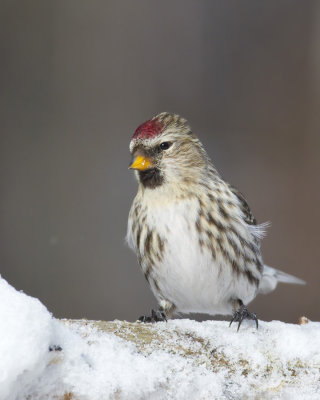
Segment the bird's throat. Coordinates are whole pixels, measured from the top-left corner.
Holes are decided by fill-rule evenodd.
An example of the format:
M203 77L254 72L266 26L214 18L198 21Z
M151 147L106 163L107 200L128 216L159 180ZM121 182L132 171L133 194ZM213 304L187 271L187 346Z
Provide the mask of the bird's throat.
M139 179L143 186L147 188L154 189L162 185L164 181L164 180L163 176L158 168L153 168L142 171L138 171L139 177Z

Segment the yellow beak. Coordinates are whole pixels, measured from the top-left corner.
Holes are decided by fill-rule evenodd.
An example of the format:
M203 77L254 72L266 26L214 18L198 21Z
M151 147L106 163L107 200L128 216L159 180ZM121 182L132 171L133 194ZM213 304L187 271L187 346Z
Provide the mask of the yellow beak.
M151 161L147 158L144 157L140 155L138 156L137 156L129 168L132 169L142 170L141 171L148 169L152 164Z

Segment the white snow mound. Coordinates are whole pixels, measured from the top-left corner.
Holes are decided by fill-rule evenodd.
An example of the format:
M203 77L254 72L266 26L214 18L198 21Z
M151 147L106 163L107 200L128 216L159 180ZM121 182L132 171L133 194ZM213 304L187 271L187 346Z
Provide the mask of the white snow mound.
M27 388L29 384L41 374L45 368L49 360L48 350L52 336L52 326L53 320L50 314L40 301L14 289L5 280L0 277L0 389L0 399L13 399L18 397L21 390Z
M15 290L0 277L0 400L45 400L56 399L80 400L199 399L295 399L320 399L320 323L310 322L304 325L286 324L278 321L268 322L261 321L257 332L252 321L244 322L238 334L234 325L230 329L227 322L217 321L196 322L191 320L172 320L167 323L147 324L118 321L109 322L80 320L76 321L56 321L39 301ZM61 346L62 351L48 351L51 345Z

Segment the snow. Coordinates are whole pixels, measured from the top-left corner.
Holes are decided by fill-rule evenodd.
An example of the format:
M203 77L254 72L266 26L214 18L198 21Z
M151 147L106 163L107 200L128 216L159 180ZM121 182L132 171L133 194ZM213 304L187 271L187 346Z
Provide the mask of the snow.
M49 360L48 349L51 341L53 330L53 320L50 314L40 302L40 301L17 291L7 283L4 279L0 279L0 319L1 323L0 328L0 399L14 398L20 389L27 387L33 381L34 377L40 375Z
M123 321L102 322L81 320L77 321L55 320L40 301L15 290L4 280L0 278L0 374L0 400L41 399L121 399L240 399L244 398L291 399L320 399L320 322L309 322L304 325L286 324L278 321L268 322L261 321L258 332L251 322L245 322L237 334L235 325L229 328L226 321L206 321L201 323L186 319L153 324L130 323ZM61 346L62 351L49 351L49 346Z

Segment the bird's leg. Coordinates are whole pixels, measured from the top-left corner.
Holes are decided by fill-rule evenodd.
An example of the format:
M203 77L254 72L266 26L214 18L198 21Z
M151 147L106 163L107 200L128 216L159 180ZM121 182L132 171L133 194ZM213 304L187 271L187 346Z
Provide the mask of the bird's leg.
M175 306L170 302L166 300L162 300L160 303L160 306L159 310L151 310L151 316L144 316L146 315L141 316L138 320L145 323L150 323L163 321L167 321L167 319L171 317L175 309Z
M240 299L233 301L235 308L234 306L235 312L234 310L233 316L230 322L229 327L234 322L239 322L238 325L237 331L239 331L239 329L244 319L254 320L256 324L256 328L258 329L258 321L257 317L255 313L249 312L247 308Z

